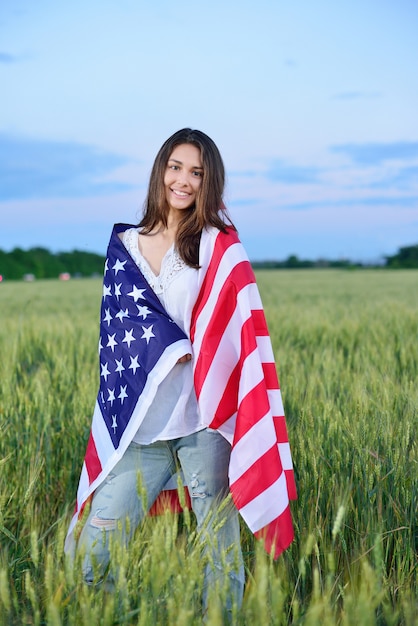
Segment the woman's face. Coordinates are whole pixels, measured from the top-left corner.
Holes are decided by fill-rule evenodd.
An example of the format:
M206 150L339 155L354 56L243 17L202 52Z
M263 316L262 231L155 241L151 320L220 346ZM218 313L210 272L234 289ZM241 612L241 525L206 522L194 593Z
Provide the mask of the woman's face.
M181 144L176 147L171 154L167 163L164 179L165 194L168 205L171 212L181 211L189 208L195 203L198 191L202 183L203 170L200 150L195 146L191 144Z

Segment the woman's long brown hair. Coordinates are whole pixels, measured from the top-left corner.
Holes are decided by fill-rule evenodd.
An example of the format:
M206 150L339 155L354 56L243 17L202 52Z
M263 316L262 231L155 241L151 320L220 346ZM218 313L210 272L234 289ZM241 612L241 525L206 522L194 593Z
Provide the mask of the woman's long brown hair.
M144 214L138 225L145 234L150 232L160 224L166 227L169 209L165 196L165 191L163 182L168 161L174 149L181 144L192 144L200 150L203 169L202 182L198 191L195 205L187 209L178 226L175 243L180 255L187 265L195 268L199 268L199 246L202 230L208 226L213 226L224 232L227 225L235 229L223 201L223 194L225 182L225 170L221 155L216 145L211 138L201 131L185 128L178 131L165 141L155 159L151 173L147 197L144 204Z

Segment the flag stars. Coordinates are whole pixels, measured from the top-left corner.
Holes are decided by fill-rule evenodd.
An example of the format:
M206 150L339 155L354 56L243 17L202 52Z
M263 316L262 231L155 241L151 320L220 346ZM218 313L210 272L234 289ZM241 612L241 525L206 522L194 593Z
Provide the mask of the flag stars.
M114 349L117 344L117 342L115 339L116 332L112 335L109 335L108 333L108 340L107 347L110 347L112 351L113 353L114 351Z
M103 286L103 299L105 299L107 297L112 295L111 292L111 288L110 284L109 286L105 284Z
M125 330L125 336L123 340L122 341L123 343L127 343L129 349L130 347L132 342L136 340L134 336L133 338L133 329L132 329L129 331Z
M126 370L125 369L125 367L123 365L123 359L121 358L120 360L116 359L115 360L117 366L115 370L115 372L119 373L120 377L122 376L122 371Z
M138 362L138 355L137 355L134 357L130 356L130 357L131 362L128 369L132 369L135 376L136 372L136 370L141 367L140 366Z
M113 406L113 402L115 401L115 394L114 389L107 389L109 396L107 400L109 403L110 401L111 406Z
M123 323L123 318L128 317L129 317L128 311L127 307L125 310L122 310L122 309L117 313L115 317L116 317L121 321L119 322Z
M110 371L108 369L108 363L106 362L103 364L101 364L101 374L100 374L105 380L107 383L107 377L110 375Z
M146 327L142 326L143 334L141 337L141 339L145 339L147 341L147 345L148 345L151 338L155 337L155 335L153 332L153 324L148 327Z
M103 319L103 322L107 322L108 327L110 325L110 321L113 319L110 313L110 309L108 307L105 312L105 315Z
M120 392L118 396L118 397L120 400L122 405L123 405L124 399L127 398L128 398L128 394L126 392L127 385L123 386L120 386Z
M130 274L130 260L118 247L118 251L105 261L102 306L100 317L100 326L99 360L100 384L98 396L98 405L112 440L116 442L121 438L138 400L135 388L146 384L147 376L142 364L144 350L151 369L158 360L165 345L162 338L160 346L160 320L158 306L154 303L153 294L142 277ZM170 332L166 315L161 323Z
M119 299L119 298L121 295L121 289L122 283L118 283L120 284L115 284L115 297Z
M112 267L115 273L115 277L117 275L118 271L125 271L124 265L128 262L126 260L122 262L120 259L117 259L115 263Z
M139 301L137 300L140 299L145 299L145 296L144 298L143 293L147 290L145 289L140 289L135 285L133 285L133 287L132 291L127 294L128 296L132 296L135 302Z
M148 307L146 306L144 306L136 305L138 310L138 317L142 317L143 320L145 320L147 316L151 313Z

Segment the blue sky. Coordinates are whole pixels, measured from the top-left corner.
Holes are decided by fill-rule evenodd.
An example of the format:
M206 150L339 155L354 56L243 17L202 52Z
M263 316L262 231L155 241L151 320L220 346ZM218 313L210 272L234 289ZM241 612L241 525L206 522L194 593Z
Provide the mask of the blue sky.
M302 258L347 258L372 262L418 240L418 84L417 62L418 3L414 0L293 0L213 0L209 3L157 0L36 0L2 0L0 12L0 248L44 246L54 251L80 249L104 254L113 222L135 223L139 219L153 159L164 139L185 125L203 130L215 140L224 158L228 176L225 199L251 259L282 259L293 253Z

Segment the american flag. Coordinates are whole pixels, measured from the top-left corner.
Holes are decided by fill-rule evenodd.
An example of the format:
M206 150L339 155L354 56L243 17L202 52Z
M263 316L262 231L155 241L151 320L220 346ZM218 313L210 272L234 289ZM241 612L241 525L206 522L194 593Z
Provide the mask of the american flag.
M94 410L90 435L79 482L75 512L70 525L66 541L66 551L74 550L74 528L86 502L94 491L121 458L132 440L156 393L158 386L181 357L192 352L190 341L185 334L171 319L127 251L118 234L132 225L116 224L113 230L108 248L104 271L99 347L100 385Z
M230 488L235 504L249 527L258 537L263 538L268 552L274 551L275 558L290 545L294 537L289 501L297 497L290 449L285 418L273 352L262 304L251 265L236 232L231 229L226 234L213 230L203 231L200 249L201 279L200 292L192 315L191 338L193 346L195 386L199 407L205 422L228 438L232 444L229 472Z
M293 540L293 529L288 499L296 498L292 463L282 403L271 344L255 278L248 259L235 231L222 233L215 229L203 230L200 248L199 293L191 319L191 345L185 334L170 318L126 250L117 234L131 226L119 223L114 228L108 249L104 275L99 348L100 368L100 385L88 444L78 489L76 510L67 535L66 550L72 550L74 527L86 501L125 452L156 393L157 387L181 356L190 352L194 355L194 383L200 411L206 424L222 433L232 444L229 474L231 492L236 505L250 529L265 541L266 549L277 557Z

